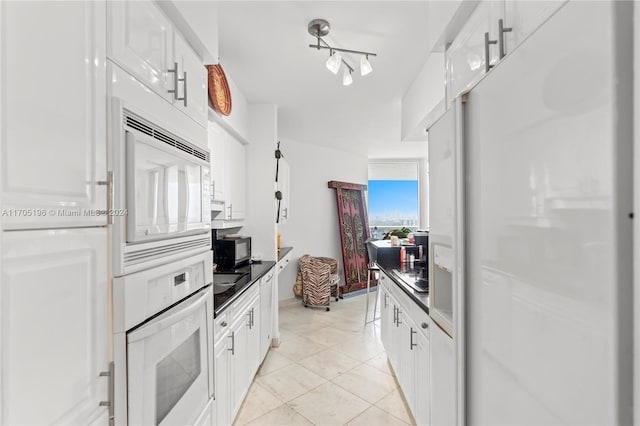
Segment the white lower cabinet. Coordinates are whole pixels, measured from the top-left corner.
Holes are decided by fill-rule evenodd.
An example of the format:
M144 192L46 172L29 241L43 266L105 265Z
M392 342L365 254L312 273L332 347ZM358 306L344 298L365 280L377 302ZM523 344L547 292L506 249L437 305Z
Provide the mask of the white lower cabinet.
M214 410L215 424L219 426L230 425L236 417L256 373L268 349L264 350L262 346L264 337L262 332L263 320L268 326L270 331L271 319L263 314L263 306L269 306L267 313L271 310L271 292L274 272L273 268L257 283L221 314L218 318L214 319L214 356L215 406ZM267 300L263 302L263 294L265 294ZM264 293L268 287L268 296Z
M260 332L260 360L263 360L271 346L272 341L273 319L273 292L274 272L270 271L260 282L260 322L259 326Z
M2 232L2 277L1 300L2 394L1 424L108 424L108 408L98 405L102 401L108 401L109 378L100 376L99 372L108 371L108 347L109 335L108 312L107 228Z
M403 394L418 425L430 425L430 401L429 397L430 383L430 369L429 322L427 314L383 273L381 273L379 290L381 291L381 338L382 342Z
M430 393L431 403L431 420L434 425L455 425L455 363L453 339L434 323L432 327L430 335L431 341L431 351L430 355L431 367L431 389Z

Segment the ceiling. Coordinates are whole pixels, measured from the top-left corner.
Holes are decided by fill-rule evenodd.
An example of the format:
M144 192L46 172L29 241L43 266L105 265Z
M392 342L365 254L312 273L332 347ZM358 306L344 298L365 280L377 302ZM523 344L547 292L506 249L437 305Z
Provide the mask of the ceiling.
M426 156L425 142L400 142L401 99L426 60L435 40L427 22L434 22L434 16L429 16L430 3L425 1L228 1L218 3L220 60L226 71L241 89L250 103L275 103L278 107L280 139L321 145L364 154L372 158L405 158ZM314 18L328 19L332 30L325 39L331 46L378 53L378 57L369 57L374 71L365 77L359 76L359 55L345 55L346 60L355 68L352 86L342 86L342 68L337 76L328 71L324 65L329 51L308 48L316 40L307 33L307 23Z

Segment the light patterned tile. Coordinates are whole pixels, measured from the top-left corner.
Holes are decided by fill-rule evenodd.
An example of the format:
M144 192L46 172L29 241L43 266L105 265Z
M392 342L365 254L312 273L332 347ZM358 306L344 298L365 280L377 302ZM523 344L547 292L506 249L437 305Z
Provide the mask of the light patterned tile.
M297 426L314 425L295 411L295 410L285 405L283 405L248 423L251 426Z
M370 406L370 404L358 397L332 383L327 383L316 388L302 396L289 402L288 405L316 425L342 425L362 412Z
M306 338L317 343L321 344L325 346L332 346L344 342L350 338L350 335L347 333L338 329L338 327L332 327L326 327L309 334Z
M278 398L286 402L291 400L326 382L324 378L297 364L293 364L268 374L261 376L257 379L258 383L274 394Z
M291 359L287 358L279 353L274 349L270 349L258 372L258 377L272 372L281 368L285 367L294 363Z
M397 387L393 377L380 371L375 368L365 364L361 365L333 379L332 382L364 399L370 403L374 403L387 395Z
M367 361L366 364L371 366L381 371L390 375L394 376L394 373L389 363L386 353L382 353Z
M384 348L380 342L376 342L364 337L357 338L357 337L334 346L332 348L353 358L364 362L384 352Z
M360 364L360 362L341 353L330 349L328 349L312 356L298 361L298 364L327 379L331 379L352 369Z
M406 426L408 424L390 414L374 406L372 406L346 424L349 426Z
M258 383L254 381L242 405L234 423L237 426L244 425L253 420L265 414L283 404L283 402L268 391Z
M305 358L324 350L328 348L327 347L302 337L289 335L286 339L281 339L280 347L272 348L272 351L295 361L300 359Z
M411 415L408 407L399 389L397 389L375 403L375 406L385 411L409 424L415 424Z

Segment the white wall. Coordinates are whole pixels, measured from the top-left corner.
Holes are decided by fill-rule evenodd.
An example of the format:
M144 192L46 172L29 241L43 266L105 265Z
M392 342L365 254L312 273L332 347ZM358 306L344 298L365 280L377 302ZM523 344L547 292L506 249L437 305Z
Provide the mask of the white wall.
M341 150L287 140L281 140L281 149L290 166L290 217L286 224L280 224L278 228L281 235L281 246L294 246L293 263L280 273L279 280L279 300L294 298L293 289L298 269L298 258L305 254L335 258L339 262L341 281L345 281L342 275L342 258L335 195L335 190L327 187L327 183L332 180L349 182L366 185L368 161L366 155L349 153Z

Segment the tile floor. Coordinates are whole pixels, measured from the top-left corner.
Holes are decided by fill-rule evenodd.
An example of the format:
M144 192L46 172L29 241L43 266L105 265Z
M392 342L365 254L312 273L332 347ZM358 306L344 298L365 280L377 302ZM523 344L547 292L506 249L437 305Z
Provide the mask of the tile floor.
M400 425L415 424L389 366L380 338L379 321L363 326L365 302L363 295L332 302L330 312L317 308L304 308L301 303L280 308L281 346L271 349L259 371L239 412L234 425Z

